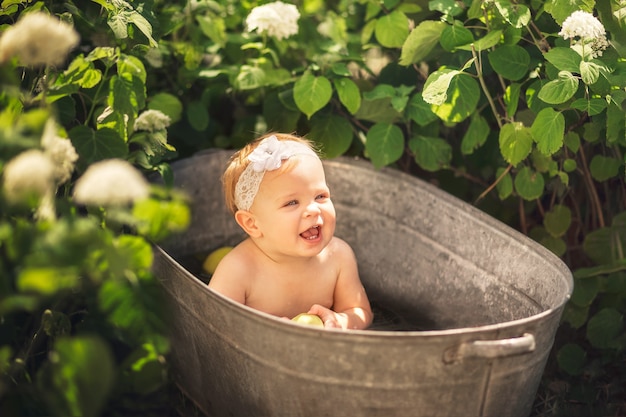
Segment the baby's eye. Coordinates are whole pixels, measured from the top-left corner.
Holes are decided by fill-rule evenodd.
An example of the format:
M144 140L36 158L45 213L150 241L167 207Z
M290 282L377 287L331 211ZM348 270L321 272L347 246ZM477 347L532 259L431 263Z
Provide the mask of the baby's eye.
M316 200L324 200L330 197L329 196L328 194L319 194L316 198Z
M296 200L292 200L288 201L285 205L286 206L294 206L298 204L298 201Z

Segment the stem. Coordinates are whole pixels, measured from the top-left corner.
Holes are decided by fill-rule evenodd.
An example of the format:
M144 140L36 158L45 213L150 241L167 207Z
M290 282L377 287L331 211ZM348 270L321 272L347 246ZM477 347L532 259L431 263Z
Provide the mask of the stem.
M591 201L597 212L598 227L605 227L605 223L600 200L594 185L593 180L589 171L585 154L582 145L579 150L582 163L583 178L584 178L589 190Z
M537 47L542 53L547 52L550 48L550 46L540 29L536 26L535 22L531 20L529 23L529 28L528 32L532 38L534 43ZM541 37L538 41L536 37L535 37L531 29L534 29Z
M92 105L84 122L86 126L90 121L92 117L99 99L100 93L105 83L104 80L108 79L108 73L110 69L111 68L107 66L103 75L102 79L103 81L99 83L98 87L95 94L94 95L94 100L92 101Z
M477 64L475 64L477 72L478 79L492 110L499 128L502 128L501 118L498 112L493 99L489 92L484 79L482 69L482 65L480 57L480 54L477 54L475 49L472 44L472 54L474 59Z
M522 198L521 197L518 199L519 203L519 210L520 224L520 228L521 232L525 235L529 234L528 233L525 214L524 209L524 202Z
M490 185L487 189L483 191L475 201L474 203L475 205L494 189L497 185L504 177L505 175L509 173L513 166L513 165L509 164L508 166L496 180L495 182Z

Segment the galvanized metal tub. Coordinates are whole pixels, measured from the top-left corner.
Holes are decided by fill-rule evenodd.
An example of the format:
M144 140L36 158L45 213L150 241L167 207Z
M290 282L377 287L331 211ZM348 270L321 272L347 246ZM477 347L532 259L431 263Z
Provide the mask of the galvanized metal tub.
M174 377L181 389L209 416L336 416L528 416L566 303L573 289L572 275L565 265L542 246L471 206L414 177L389 169L375 170L367 162L348 159L325 160L325 167L337 213L337 234L351 244L358 259L362 281L374 305L380 310L372 330L346 332L301 326L243 306L209 290L189 260L218 247L236 244L244 236L224 207L219 179L230 153L216 150L173 163L176 185L186 190L193 200L192 227L156 249L154 270L166 289L172 309L172 364ZM395 317L394 326L379 323L381 316Z

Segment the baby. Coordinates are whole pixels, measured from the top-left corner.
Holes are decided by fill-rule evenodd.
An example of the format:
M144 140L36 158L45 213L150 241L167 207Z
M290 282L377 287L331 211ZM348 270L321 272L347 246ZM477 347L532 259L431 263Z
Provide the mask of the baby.
M222 178L227 207L233 212L236 222L249 236L222 259L209 283L210 288L236 301L261 311L281 317L290 318L304 312L317 315L323 320L325 328L364 329L371 324L373 316L368 299L359 277L355 254L346 242L334 236L336 216L321 160L308 141L293 135L274 134L259 139L247 145L233 156Z

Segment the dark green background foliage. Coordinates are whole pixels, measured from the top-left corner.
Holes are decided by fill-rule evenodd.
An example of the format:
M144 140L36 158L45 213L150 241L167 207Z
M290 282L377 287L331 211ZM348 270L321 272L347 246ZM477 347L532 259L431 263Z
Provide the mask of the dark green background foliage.
M1 63L0 170L14 155L38 145L46 119L55 118L80 155L73 178L57 191L55 221L34 221L34 207L13 208L3 198L0 222L0 412L10 414L91 415L155 412L154 396L169 391L167 368L168 341L158 287L151 274L150 243L185 227L188 215L183 197L167 187L153 189L150 199L120 212L76 207L70 198L74 183L90 165L107 158L124 158L146 173L159 173L168 184L170 176L168 163L207 148L238 148L266 131L296 132L317 141L328 158L359 154L378 168L390 166L426 179L537 240L564 260L575 275L575 291L565 313L534 409L535 415L625 415L626 358L623 316L626 309L626 189L624 185L626 54L626 6L616 0L462 0L310 0L294 1L300 13L298 34L281 40L246 30L245 20L252 9L264 2L224 0L164 1L3 1L0 6L0 30L8 29L27 12L44 11L74 25L82 40L61 67L23 68L14 58ZM611 45L600 55L578 54L559 33L565 19L577 10L593 13L605 27ZM159 110L172 120L166 131L146 133L128 127L145 110Z

